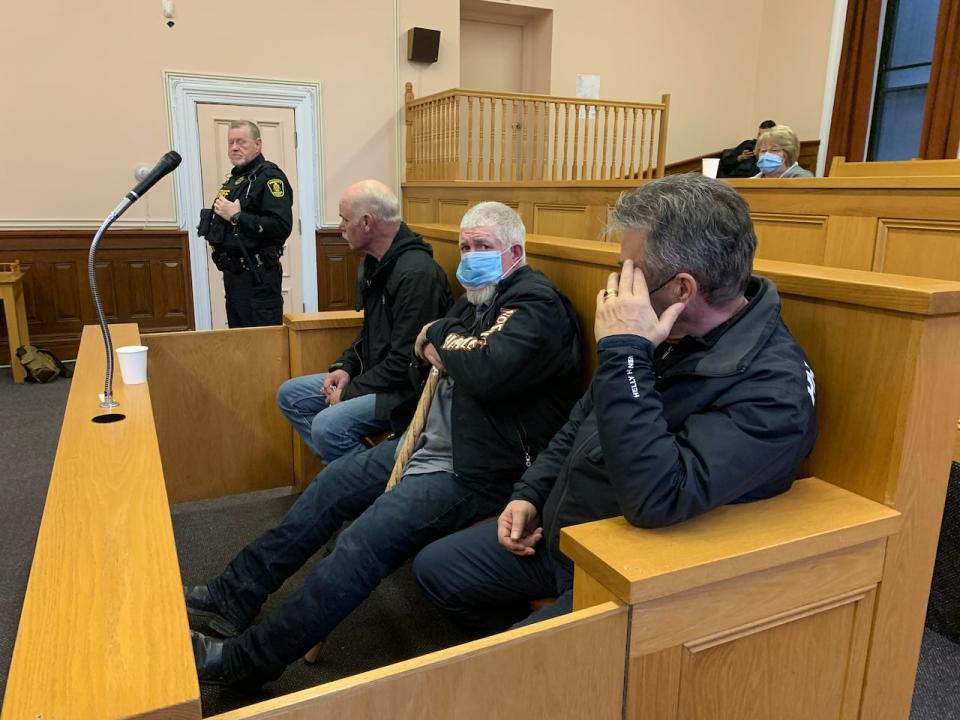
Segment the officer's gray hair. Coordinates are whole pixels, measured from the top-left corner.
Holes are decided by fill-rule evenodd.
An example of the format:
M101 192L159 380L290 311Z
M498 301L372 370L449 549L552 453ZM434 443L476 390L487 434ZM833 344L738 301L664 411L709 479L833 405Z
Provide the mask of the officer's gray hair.
M461 221L460 226L461 231L479 227L495 226L504 251L515 245L525 247L526 230L522 220L515 210L502 203L493 201L486 201L473 206L466 212ZM520 264L526 264L525 256Z
M250 135L253 140L258 140L262 137L258 125L251 121L247 120L238 120L230 122L229 129L248 128Z
M349 201L353 215L370 215L374 220L388 224L397 224L401 222L401 211L398 199L390 189L378 181L361 181L353 186Z
M679 272L688 272L696 278L705 299L711 305L720 306L735 298L744 291L750 276L757 242L747 204L739 194L725 183L692 173L669 176L621 194L610 216L607 231L639 230L647 234L644 268L649 284L656 286Z

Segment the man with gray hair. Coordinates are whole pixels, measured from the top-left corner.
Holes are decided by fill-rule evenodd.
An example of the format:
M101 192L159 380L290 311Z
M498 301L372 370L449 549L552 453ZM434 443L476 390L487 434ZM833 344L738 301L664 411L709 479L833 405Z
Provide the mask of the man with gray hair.
M328 465L298 499L279 526L252 542L233 560L223 574L206 585L185 589L198 675L201 682L235 685L257 683L280 676L286 666L324 639L390 573L428 543L499 511L517 480L564 421L576 397L581 368L579 327L571 304L544 275L525 265L523 222L513 210L499 203L482 203L466 213L461 224L459 280L468 291L444 317L426 326L416 341L416 353L424 363L411 366L418 383L431 365L441 374L421 435L409 437L414 451L403 468L400 483L384 494L400 440L389 440L369 450L351 453ZM253 624L263 602L348 520L354 520L338 537L331 553L312 568L305 584L269 616ZM398 407L393 416L395 430L401 429L410 413Z
M227 138L229 160L234 167L213 200L211 222L205 227L202 219L200 231L212 246L212 259L223 275L227 319L229 328L282 324L283 302L281 287L283 246L292 229L292 189L284 173L276 164L265 159L261 153L262 143L259 126L247 119L230 122Z
M364 436L380 434L390 428L390 417L396 407L416 401L416 391L406 375L416 335L425 323L443 315L453 302L446 274L433 259L431 247L401 221L399 200L387 186L377 180L363 180L348 187L339 201L340 231L352 249L366 253L357 282L356 309L365 312L359 335L325 373L292 378L279 387L278 406L313 453L327 464L359 447Z
M778 292L771 281L751 274L756 239L746 203L731 187L694 174L672 176L644 185L621 196L611 215L610 229L621 233L621 273L611 273L605 288L598 293L595 320L598 367L587 392L575 406L568 421L523 476L499 518L434 542L419 554L413 567L419 584L437 605L469 624L492 632L514 623L528 624L572 610L573 567L559 549L559 531L565 526L621 515L636 526L650 528L678 523L723 504L766 498L788 490L817 437L814 377L806 357L781 320ZM530 615L528 600L557 595L557 602Z

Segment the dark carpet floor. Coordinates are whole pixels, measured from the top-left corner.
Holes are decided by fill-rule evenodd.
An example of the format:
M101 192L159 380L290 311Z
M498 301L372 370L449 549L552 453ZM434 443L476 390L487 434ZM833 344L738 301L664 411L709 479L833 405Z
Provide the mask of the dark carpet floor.
M8 368L0 368L0 697L5 688L23 598L70 381L59 380L49 385L13 385ZM301 661L291 666L280 679L252 695L240 695L217 688L202 688L204 715L212 715L251 702L286 693L456 644L471 638L424 600L413 582L408 564L389 577L330 637L318 664L310 667ZM173 508L173 521L183 579L189 583L201 582L219 572L241 545L280 519L293 499L284 491L271 491L179 506ZM924 635L911 720L960 720L960 645L928 628ZM960 587L956 562L960 540L953 535L938 555L928 624L949 636L960 620ZM944 531L954 533L957 523L960 465L953 465ZM271 599L263 612L269 612L286 594L300 586L308 565Z

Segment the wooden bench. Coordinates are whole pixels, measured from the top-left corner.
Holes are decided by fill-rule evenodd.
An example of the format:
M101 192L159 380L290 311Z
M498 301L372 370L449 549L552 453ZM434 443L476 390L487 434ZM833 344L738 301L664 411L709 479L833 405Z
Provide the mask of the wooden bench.
M229 712L220 718L512 718L519 715L562 719L801 717L907 718L960 398L953 350L960 339L960 284L758 260L757 271L774 279L782 292L786 320L809 354L817 375L821 438L805 469L809 476L784 495L756 504L726 507L672 528L643 531L614 518L563 530L562 547L576 562L575 613ZM126 422L92 428L103 367L102 346L97 330L87 330L68 404L7 687L2 720L48 718L199 718L200 710L167 506L168 496L228 494L263 482L240 467L251 446L282 461L268 482L296 487L293 435L275 408L276 378L322 368L356 331L357 317L298 316L283 327L152 336L148 385L115 388ZM591 346L595 292L617 262L615 245L533 236L527 241L530 263L548 273L573 300ZM420 226L443 266L452 274L457 256L455 228ZM198 492L191 460L207 471L230 468ZM135 328L117 327L118 344L135 343Z
M829 177L922 177L945 176L960 176L960 159L947 159L925 160L917 159L900 161L848 162L844 156L834 156L829 171Z

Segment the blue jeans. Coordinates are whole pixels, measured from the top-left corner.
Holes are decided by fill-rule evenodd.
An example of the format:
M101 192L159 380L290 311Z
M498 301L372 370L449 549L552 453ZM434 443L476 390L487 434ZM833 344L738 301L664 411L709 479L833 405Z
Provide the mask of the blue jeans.
M431 543L418 554L414 563L414 575L422 590L439 607L466 625L487 633L501 631L511 626L519 627L567 613L572 610L573 577L570 571L549 557L545 542L539 543L533 556L516 556L500 545L497 536L497 520L492 520L466 529ZM531 613L529 601L554 596L558 597L556 602Z
M327 636L335 626L366 599L381 580L428 543L501 510L511 491L510 485L483 488L464 483L451 473L441 472L408 477L387 494L383 490L392 468L397 439L364 451L351 453L328 465L298 499L281 523L244 548L221 575L207 585L220 613L242 628L252 621L266 599L338 530L344 521L356 518L338 537L331 554L314 566L304 586L287 599L274 613L223 644L224 670L228 682L261 681L277 678L285 667Z
M361 446L361 441L364 436L381 433L391 428L388 420L377 420L375 411L376 394L369 394L343 401L329 407L322 390L325 373L295 377L284 382L278 392L277 400L280 410L291 423L311 451L325 463L329 463Z

